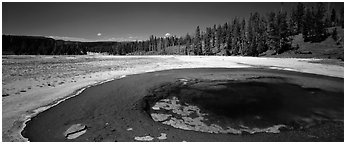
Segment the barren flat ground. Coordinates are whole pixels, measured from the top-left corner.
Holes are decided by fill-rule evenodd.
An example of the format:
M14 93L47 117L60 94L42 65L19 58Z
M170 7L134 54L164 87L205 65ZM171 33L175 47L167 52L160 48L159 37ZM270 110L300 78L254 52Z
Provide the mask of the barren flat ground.
M272 58L238 57L206 56L114 56L88 55L86 56L2 56L2 63L2 135L3 141L28 141L19 134L22 130L25 122L38 113L46 109L46 106L65 98L71 96L84 87L134 74L173 69L192 68L253 68L276 69L309 73L344 78L344 70L343 63L334 64L331 62L326 63L319 59Z

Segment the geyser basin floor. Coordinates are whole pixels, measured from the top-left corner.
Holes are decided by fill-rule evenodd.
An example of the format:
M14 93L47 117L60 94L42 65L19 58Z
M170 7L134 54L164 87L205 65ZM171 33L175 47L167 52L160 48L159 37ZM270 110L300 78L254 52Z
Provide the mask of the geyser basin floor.
M311 74L265 69L181 69L133 75L86 89L79 95L61 103L56 106L41 113L28 122L22 134L31 141L136 141L140 137L148 141L263 141L343 141L343 79ZM294 117L289 117L289 113L272 118L277 109L292 113L297 116L303 116L297 119L310 118L310 109L304 109L313 104L313 108L322 108L322 115L316 117L324 117L314 125L309 126L300 122L296 128L294 124L286 123L291 126L295 129L282 129L280 133L230 134L214 134L196 131L184 130L154 121L150 114L155 103L174 93L174 87L168 86L178 81L196 89L195 93L181 92L187 96L180 95L176 97L182 102L198 106L202 113L215 114L213 118L221 120L217 124L222 126L235 124L226 122L233 119L240 123L240 120L245 120L243 127L258 127L260 123L263 127L286 122L283 118L291 118L286 121L294 121ZM225 98L234 100L234 106L220 105L221 108L209 109L204 108L216 104L212 101L207 103L203 102L213 95L194 95L200 91L219 91L228 85L224 80L255 83L261 83L261 85L254 85L250 90L243 86L243 91L255 91L259 93L264 93L261 88L262 83L289 83L284 97L281 93L278 98L254 98L250 95L245 99L239 97ZM258 121L251 123L253 115L246 117L236 110L228 114L223 108L241 108L251 115L261 111L252 108L262 108L260 117L277 121ZM67 139L64 134L72 125L81 124L86 127L86 132L74 139ZM302 99L298 97L297 92L292 92L290 86L316 93L317 98ZM257 104L257 107L247 108L246 104ZM209 83L219 81L221 86L215 86ZM271 91L274 97L279 89ZM160 88L165 89L159 96L158 94ZM163 134L165 134L165 139L158 139ZM321 95L333 93L330 97ZM202 81L193 84L193 80ZM309 99L315 102L306 103ZM296 111L303 107L304 111ZM209 119L213 124L216 120ZM300 126L307 127L300 130ZM198 98L204 101L197 102ZM181 81L182 78L189 81ZM317 110L311 108L312 112ZM277 102L272 105L272 101ZM288 109L279 109L283 107ZM226 97L218 97L223 99Z

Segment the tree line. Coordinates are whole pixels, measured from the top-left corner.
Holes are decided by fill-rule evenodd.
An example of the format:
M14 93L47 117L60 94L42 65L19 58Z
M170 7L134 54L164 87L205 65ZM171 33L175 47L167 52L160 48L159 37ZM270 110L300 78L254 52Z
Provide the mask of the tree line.
M251 13L248 19L236 17L232 19L232 21L206 28L203 32L198 25L193 35L187 34L184 36L178 37L174 36L164 37L158 37L151 35L148 40L144 41L120 42L80 42L57 40L51 38L41 37L3 35L3 54L29 54L34 55L38 54L45 55L81 55L90 52L108 53L113 55L140 54L171 54L167 50L179 47L179 54L184 55L235 55L258 56L269 50L273 50L275 55L296 47L291 45L293 36L299 34L303 35L304 41L309 42L320 42L327 38L329 34L326 30L327 27L340 26L343 28L343 8L337 13L335 9L327 11L325 3L316 3L313 5L305 5L299 2L290 12L282 11L272 12L262 15L259 12Z
M3 47L2 51L4 55L8 54L23 55L83 55L89 52L106 53L114 55L124 55L136 51L140 49L148 51L149 41L137 42L139 41L133 42L83 42L71 41L57 40L50 38L38 36L21 36L7 35L3 35Z

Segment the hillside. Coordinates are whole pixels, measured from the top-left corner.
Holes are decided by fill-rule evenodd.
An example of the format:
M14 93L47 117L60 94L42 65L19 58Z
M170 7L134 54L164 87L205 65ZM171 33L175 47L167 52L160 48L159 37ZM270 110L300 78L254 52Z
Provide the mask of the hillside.
M321 42L316 43L308 42L304 42L303 35L301 34L294 36L292 41L292 45L293 47L297 47L299 49L290 50L280 54L276 55L270 55L274 52L268 51L266 52L265 57L270 57L291 58L313 58L334 59L338 59L343 61L344 59L344 47L343 49L344 42L343 44L344 38L344 31L345 30L340 27L336 27L338 40L336 41L333 39L331 35L328 38ZM328 32L331 33L334 28L333 26L332 28L328 28Z

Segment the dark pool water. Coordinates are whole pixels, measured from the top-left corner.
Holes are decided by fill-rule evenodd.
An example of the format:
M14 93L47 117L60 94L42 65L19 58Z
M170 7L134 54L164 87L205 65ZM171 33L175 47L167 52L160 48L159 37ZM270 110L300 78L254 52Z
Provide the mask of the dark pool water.
M154 90L153 94L157 97L166 98L177 97L181 105L187 104L197 106L201 109L202 112L207 114L204 122L208 124L216 124L222 127L243 128L264 128L280 124L286 125L288 129L302 129L312 127L327 121L343 121L343 115L344 101L342 92L333 92L315 88L305 88L299 85L281 82L279 83L251 81L229 81L191 80L179 81L166 85ZM159 113L165 113L164 110Z

